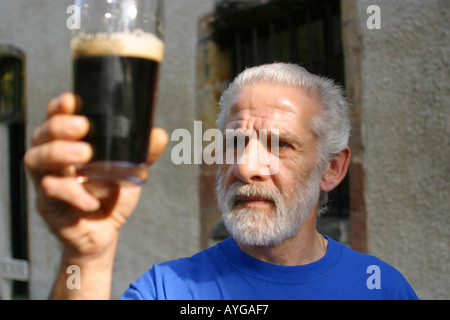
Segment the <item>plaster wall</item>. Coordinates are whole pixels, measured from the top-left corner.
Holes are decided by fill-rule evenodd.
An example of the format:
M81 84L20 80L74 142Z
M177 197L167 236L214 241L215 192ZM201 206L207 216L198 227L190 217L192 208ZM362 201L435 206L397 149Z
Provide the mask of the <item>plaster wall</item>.
M368 251L398 268L416 290L421 299L448 299L450 291L449 272L449 188L449 111L450 91L449 78L450 46L450 8L447 1L437 0L422 1L418 0L357 0L363 52L361 61L362 89L361 101L362 115L361 126L365 175L365 198L367 206ZM381 29L370 30L365 26L368 15L365 10L371 5L377 5L381 10Z

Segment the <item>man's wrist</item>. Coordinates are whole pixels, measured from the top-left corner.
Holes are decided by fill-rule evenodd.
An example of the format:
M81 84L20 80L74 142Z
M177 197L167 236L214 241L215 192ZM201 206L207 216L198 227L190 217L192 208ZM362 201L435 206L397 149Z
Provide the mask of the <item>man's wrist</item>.
M66 248L63 251L60 268L57 281L51 297L53 299L71 299L86 300L93 299L97 300L106 299L110 299L111 295L111 286L116 245L100 253L81 254L73 250Z

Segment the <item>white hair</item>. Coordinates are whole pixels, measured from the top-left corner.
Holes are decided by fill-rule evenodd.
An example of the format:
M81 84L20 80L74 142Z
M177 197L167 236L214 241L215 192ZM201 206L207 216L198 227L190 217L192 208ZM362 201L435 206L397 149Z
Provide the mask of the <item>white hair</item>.
M246 86L260 82L268 82L293 86L298 87L301 92L305 92L316 98L319 103L321 111L313 120L311 124L311 128L317 137L317 148L320 159L320 165L322 168L332 159L334 155L338 154L348 146L351 126L349 117L350 115L350 108L344 93L342 87L329 78L324 77L312 74L301 66L289 63L274 63L248 68L238 75L222 95L219 104L221 108L216 124L219 130L223 131L225 127L225 123L229 108L234 97ZM321 194L319 214L326 210L326 206L327 198L326 194Z

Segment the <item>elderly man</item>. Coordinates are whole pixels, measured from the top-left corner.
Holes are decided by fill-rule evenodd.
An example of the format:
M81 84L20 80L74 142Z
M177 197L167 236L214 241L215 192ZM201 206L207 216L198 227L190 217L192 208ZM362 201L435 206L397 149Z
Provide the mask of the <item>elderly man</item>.
M346 175L350 157L348 142L350 129L348 105L340 88L331 81L311 74L301 67L292 64L276 63L248 69L238 76L223 95L220 102L221 110L217 124L223 133L249 130L275 132L277 139L267 142L267 152L276 151L277 170L270 170L270 163L262 161L233 161L220 164L217 175L217 198L225 224L232 236L224 241L191 257L155 265L124 292L123 299L418 299L412 288L398 271L375 257L358 253L326 236L320 235L316 229L316 219L326 208L326 193L334 189ZM25 162L34 179L38 194L37 205L40 213L64 245L61 270L52 294L54 298L109 298L114 257L120 229L130 216L139 198L140 187L120 190L90 187L79 184L73 174L73 164L88 162L92 155L90 146L80 141L87 132L89 125L85 118L74 115L75 103L72 95L64 95L49 104L47 121L34 132L34 146L26 153ZM78 265L83 271L82 290L67 290L65 269L70 265ZM154 161L163 151L167 142L167 134L156 129L152 132L150 161ZM253 145L261 143L261 139L246 139L242 154L247 155L254 150Z

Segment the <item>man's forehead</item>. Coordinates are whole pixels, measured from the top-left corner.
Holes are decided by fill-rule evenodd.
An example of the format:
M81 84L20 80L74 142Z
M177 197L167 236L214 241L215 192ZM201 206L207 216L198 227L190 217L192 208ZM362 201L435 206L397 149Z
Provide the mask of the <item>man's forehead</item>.
M237 92L231 100L229 109L227 113L227 122L235 120L246 115L265 117L275 120L285 120L293 117L295 118L304 117L304 114L310 114L319 112L317 100L305 91L298 87L289 85L266 83L265 82L248 85Z

